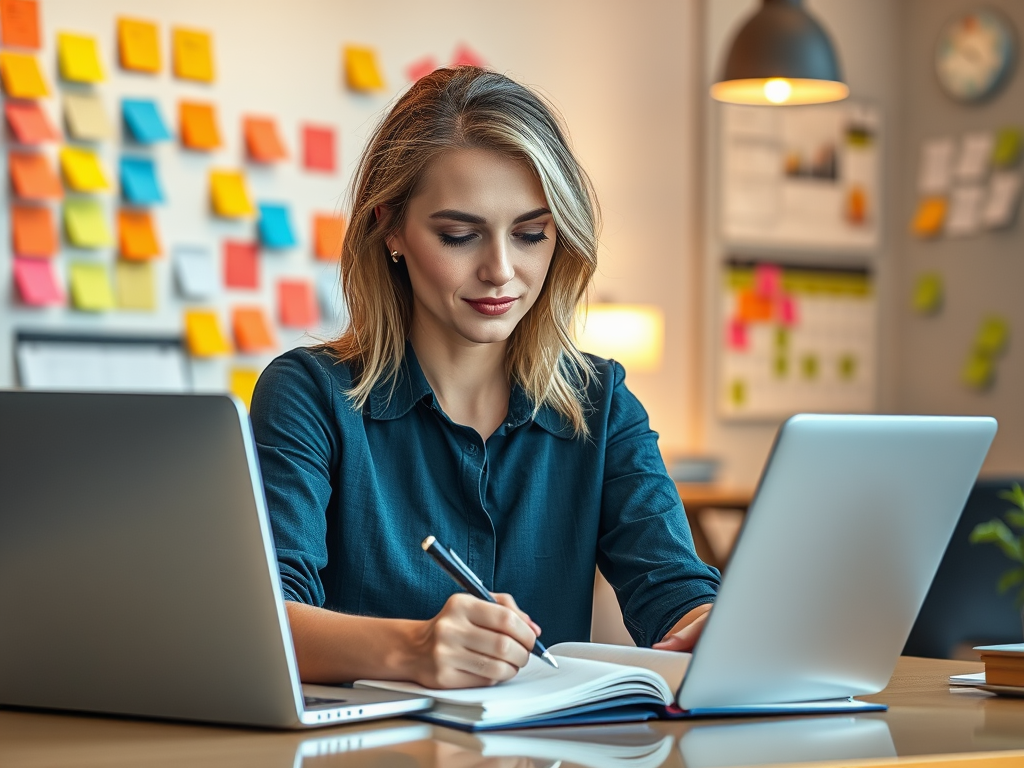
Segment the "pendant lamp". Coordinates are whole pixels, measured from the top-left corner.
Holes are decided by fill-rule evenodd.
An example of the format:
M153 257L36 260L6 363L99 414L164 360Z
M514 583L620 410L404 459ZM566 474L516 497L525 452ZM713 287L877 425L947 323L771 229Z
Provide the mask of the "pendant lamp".
M722 76L711 86L711 96L718 101L740 104L767 105L793 105L832 102L847 98L850 88L842 81L838 61L829 36L819 23L803 8L800 0L764 0L761 9L751 17L737 33L728 51Z

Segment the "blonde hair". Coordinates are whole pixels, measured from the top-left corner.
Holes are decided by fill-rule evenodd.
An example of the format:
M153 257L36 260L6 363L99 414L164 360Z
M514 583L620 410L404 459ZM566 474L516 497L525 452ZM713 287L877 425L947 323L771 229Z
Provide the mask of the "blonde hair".
M360 371L348 395L361 408L379 381L396 382L412 320L412 291L404 260L394 264L385 242L404 226L407 204L429 164L442 153L457 148L486 148L528 163L538 176L558 232L546 281L536 302L510 335L505 364L508 377L524 389L536 411L548 404L566 419L577 435L586 434L586 391L594 369L577 348L572 336L578 305L584 298L596 266L599 211L591 182L572 154L555 111L529 89L498 73L465 66L438 70L420 79L404 94L376 128L359 163L351 191L352 210L341 253L341 282L351 321L338 340L322 345L340 361L357 363ZM386 205L389 215L378 220L374 209Z

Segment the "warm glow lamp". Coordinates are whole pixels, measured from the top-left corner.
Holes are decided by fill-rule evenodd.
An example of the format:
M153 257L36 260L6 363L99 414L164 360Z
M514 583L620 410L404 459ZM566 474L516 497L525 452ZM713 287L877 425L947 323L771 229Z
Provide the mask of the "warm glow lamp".
M611 304L591 304L587 311L583 328L576 342L580 349L602 357L614 359L623 365L629 373L658 371L661 365L664 345L664 313L659 307L647 305Z
M807 13L799 0L763 0L763 6L740 29L729 48L722 76L711 88L711 96L718 101L752 105L797 105L838 101L848 97L849 89L842 80L837 57L828 35L818 22Z

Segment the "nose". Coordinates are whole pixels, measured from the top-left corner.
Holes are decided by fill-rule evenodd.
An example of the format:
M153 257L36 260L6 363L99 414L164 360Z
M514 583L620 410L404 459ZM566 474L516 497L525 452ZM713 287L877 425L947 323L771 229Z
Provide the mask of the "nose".
M513 279L515 272L511 259L509 244L504 238L496 238L491 246L483 250L482 259L478 272L478 276L482 281L498 286L505 285Z

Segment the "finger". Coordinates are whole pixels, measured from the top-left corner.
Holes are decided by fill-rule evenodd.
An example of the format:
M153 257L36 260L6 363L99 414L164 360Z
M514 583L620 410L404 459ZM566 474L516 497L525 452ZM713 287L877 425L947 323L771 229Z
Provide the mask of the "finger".
M652 647L659 650L684 651L692 651L703 630L709 614L705 613L684 628L666 638Z
M534 622L528 614L518 607L513 597L506 593L492 593L492 596L497 600L499 604L509 608L516 612L519 616L533 631L536 636L541 635L541 627L535 622Z
M510 679L518 673L519 667L501 659L495 658L486 654L477 652L467 646L454 656L452 663L453 668L465 674L481 678L489 685Z
M532 649L537 636L516 611L502 605L497 605L476 600L476 605L470 607L466 615L470 622L478 627L509 636L528 651Z

